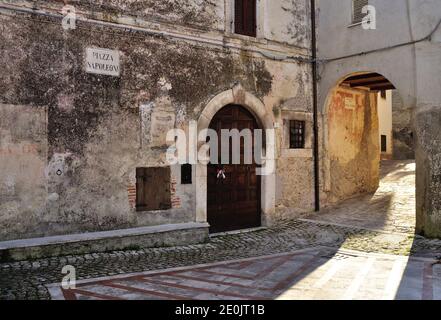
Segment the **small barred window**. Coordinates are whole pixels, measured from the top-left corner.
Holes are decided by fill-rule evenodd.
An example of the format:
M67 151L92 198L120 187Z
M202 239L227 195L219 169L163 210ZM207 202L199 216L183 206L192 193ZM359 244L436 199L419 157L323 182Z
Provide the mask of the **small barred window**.
M305 147L305 121L290 120L290 148L293 149L304 149Z

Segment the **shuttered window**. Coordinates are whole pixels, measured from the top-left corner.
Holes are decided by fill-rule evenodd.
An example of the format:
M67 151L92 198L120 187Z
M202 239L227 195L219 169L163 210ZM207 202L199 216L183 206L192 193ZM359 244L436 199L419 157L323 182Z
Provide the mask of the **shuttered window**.
M352 23L356 24L357 23L361 23L364 17L364 15L362 12L363 7L367 6L369 4L369 0L353 0L353 14Z
M169 167L165 168L136 168L136 207L137 211L145 211L166 210L171 209L171 203L170 178L171 174Z
M235 0L235 33L238 34L254 37L256 37L256 0Z

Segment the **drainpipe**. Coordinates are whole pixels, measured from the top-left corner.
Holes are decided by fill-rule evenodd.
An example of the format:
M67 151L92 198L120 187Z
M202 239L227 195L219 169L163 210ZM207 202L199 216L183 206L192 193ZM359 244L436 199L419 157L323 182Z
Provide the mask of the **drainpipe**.
M319 172L320 167L319 158L318 117L318 100L317 77L317 50L316 27L316 11L315 0L311 0L311 26L312 34L311 39L312 61L313 94L313 124L314 146L314 178L315 200L315 211L320 211L320 187Z

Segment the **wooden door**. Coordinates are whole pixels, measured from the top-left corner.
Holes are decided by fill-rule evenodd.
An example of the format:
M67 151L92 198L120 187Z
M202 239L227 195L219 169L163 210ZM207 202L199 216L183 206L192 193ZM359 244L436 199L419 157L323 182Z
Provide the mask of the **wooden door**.
M244 139L241 139L241 164L235 165L232 164L232 145L230 140L230 164L208 164L207 206L208 214L208 221L210 225L210 232L220 232L236 230L261 226L261 181L260 176L256 176L256 165L254 159L252 164L244 164ZM229 105L220 110L215 116L210 124L210 128L218 132L219 144L219 163L221 163L221 129L237 129L241 131L246 128L251 129L254 134L254 129L259 129L257 122L253 115L244 108L236 105ZM225 177L217 175L221 169L225 172ZM254 148L254 140L252 146Z

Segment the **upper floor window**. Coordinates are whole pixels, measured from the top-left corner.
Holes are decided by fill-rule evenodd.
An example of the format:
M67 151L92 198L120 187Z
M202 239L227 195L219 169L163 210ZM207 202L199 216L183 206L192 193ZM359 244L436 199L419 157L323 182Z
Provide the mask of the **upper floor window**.
M254 37L256 37L256 0L235 0L235 33L238 34Z
M352 16L352 23L355 24L361 23L363 21L363 17L365 16L362 11L365 6L369 5L369 0L352 0L353 5Z

